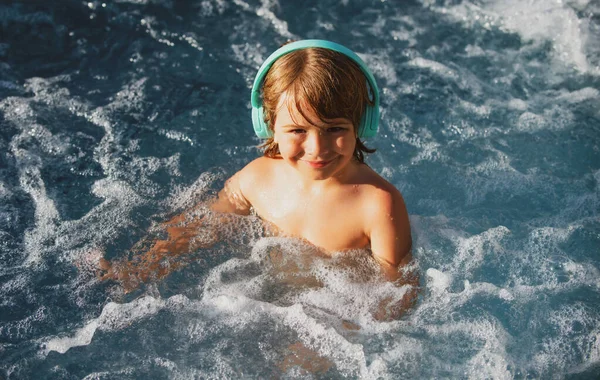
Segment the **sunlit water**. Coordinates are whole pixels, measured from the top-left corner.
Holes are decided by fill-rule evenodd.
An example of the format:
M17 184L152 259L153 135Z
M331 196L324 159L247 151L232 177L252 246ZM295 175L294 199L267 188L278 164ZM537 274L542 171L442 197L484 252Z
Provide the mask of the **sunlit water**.
M367 1L243 1L114 0L105 2L59 1L0 4L0 378L294 378L597 378L600 374L600 4L593 0ZM128 295L116 282L98 282L94 265L100 255L119 259L158 222L214 195L225 179L259 154L250 121L249 97L251 82L262 60L287 39L324 38L339 42L358 52L373 69L382 93L380 134L367 144L378 149L367 162L403 192L410 215L414 238L414 254L423 289L415 309L398 321L380 322L373 319L374 304L401 291L377 279L372 261L361 251L326 259L300 241L266 236L258 219L239 218L223 228L221 244L191 253L189 265Z

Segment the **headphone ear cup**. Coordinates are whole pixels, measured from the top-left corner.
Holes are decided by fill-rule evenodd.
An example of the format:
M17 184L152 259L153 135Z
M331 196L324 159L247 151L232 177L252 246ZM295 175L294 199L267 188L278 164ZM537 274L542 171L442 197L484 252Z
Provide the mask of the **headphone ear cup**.
M378 127L379 111L377 107L373 106L367 105L363 117L360 130L359 128L359 138L370 138L375 136L377 132Z
M264 120L264 116L263 107L262 106L258 107L252 107L252 117L253 127L256 134L259 138L264 139L272 137L272 134L270 130Z
M367 105L364 112L362 117L361 122L358 133L358 138L363 138L370 137L370 133L372 120L372 107Z
M378 129L379 121L379 107L374 105L375 106L369 106L370 110L370 121L368 133L368 137L375 137L377 133Z

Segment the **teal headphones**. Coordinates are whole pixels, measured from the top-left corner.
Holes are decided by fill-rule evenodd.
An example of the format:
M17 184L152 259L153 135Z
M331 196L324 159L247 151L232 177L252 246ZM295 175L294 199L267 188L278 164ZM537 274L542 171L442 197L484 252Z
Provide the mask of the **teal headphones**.
M270 55L260 68L255 78L251 94L252 114L252 120L255 133L260 138L264 139L272 137L272 132L264 120L264 115L262 101L260 95L263 80L270 68L277 59L289 53L294 51L312 47L323 48L335 51L345 55L357 64L361 69L367 79L369 95L374 104L372 105L367 105L358 130L358 137L363 138L371 137L375 136L378 128L379 116L379 93L374 76L359 56L349 49L339 44L330 41L313 39L315 40L302 40L290 43L280 48Z

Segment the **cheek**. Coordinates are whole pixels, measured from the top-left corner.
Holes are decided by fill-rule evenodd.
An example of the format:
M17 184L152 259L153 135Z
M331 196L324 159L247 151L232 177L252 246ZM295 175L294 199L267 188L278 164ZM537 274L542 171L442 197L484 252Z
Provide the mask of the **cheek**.
M285 137L280 139L279 143L279 147L280 151L282 154L291 155L295 155L300 150L301 144L297 139L298 138L290 137Z
M345 136L340 136L340 137L336 139L336 145L340 150L353 152L356 146L356 140L353 135L349 135Z

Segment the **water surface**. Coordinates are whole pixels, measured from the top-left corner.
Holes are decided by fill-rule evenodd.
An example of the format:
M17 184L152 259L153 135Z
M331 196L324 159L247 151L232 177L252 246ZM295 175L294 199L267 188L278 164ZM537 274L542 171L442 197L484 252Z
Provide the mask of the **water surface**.
M600 5L590 0L364 1L210 1L128 0L2 3L0 9L0 377L6 378L298 378L551 378L592 379L600 376L600 111ZM249 96L253 77L263 60L287 39L322 38L342 43L357 52L373 70L382 94L380 134L366 143L377 150L366 162L402 191L411 217L416 265L421 277L422 292L417 306L399 321L379 322L372 317L376 302L400 291L370 275L374 264L361 252L324 259L300 241L267 236L256 218L238 218L223 229L224 242L190 254L189 265L128 295L115 282L98 282L93 265L100 255L113 259L126 257L130 248L162 220L214 195L224 180L260 154L251 126Z

